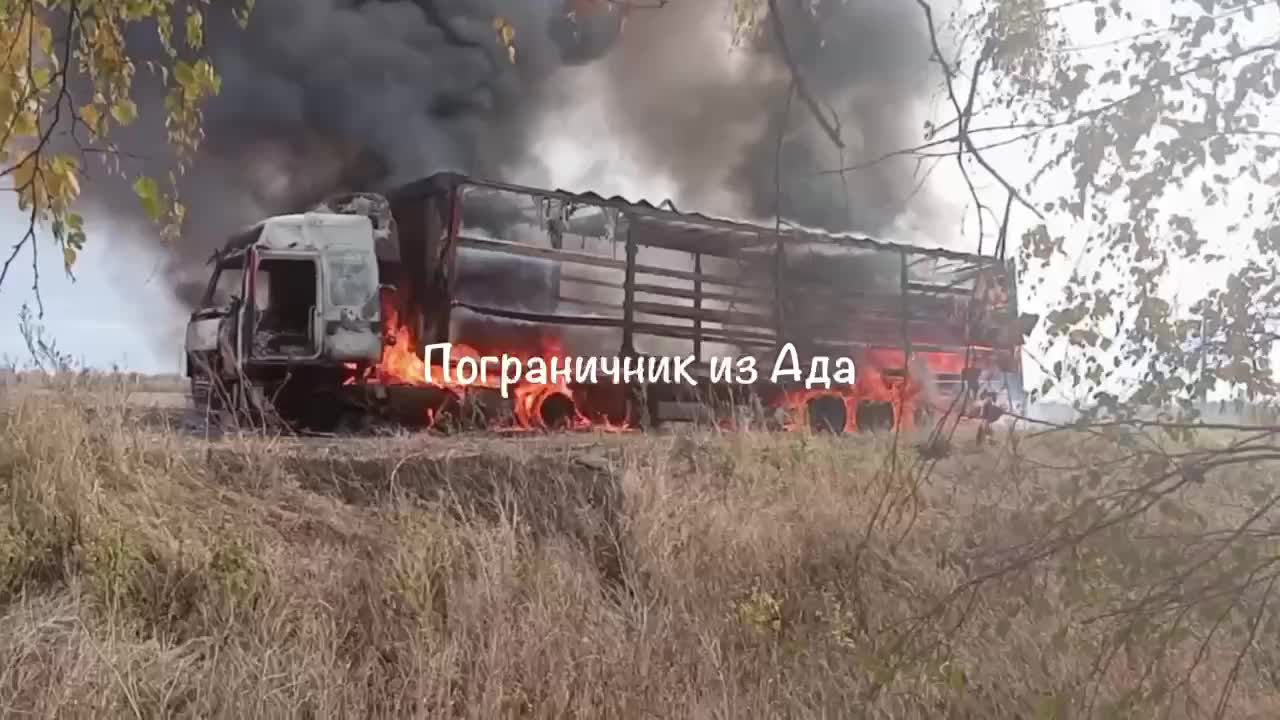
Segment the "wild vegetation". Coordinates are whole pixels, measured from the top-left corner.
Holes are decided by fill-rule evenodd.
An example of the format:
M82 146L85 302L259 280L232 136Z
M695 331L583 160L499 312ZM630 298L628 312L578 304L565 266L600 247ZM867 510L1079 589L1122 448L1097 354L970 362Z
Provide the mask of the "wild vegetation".
M23 250L29 251L35 280L32 288L39 300L38 235L52 234L69 275L88 237L84 217L76 208L91 163L100 164L108 177L130 182L147 216L164 227L164 235L172 240L179 233L186 212L177 192L178 181L202 141L203 100L219 91L221 81L211 63L201 56L208 0L139 2L68 0L24 0L0 5L0 110L0 176L28 221L25 234L15 240L0 269L0 285ZM163 89L165 117L158 119L172 154L171 170L164 187L153 177L132 171L123 161L131 156L129 149L119 147L114 138L118 130L132 125L139 117L135 86L141 71L145 82L158 82ZM134 60L138 28L154 28L164 61L139 64ZM221 9L235 14L245 23L254 0Z
M141 421L121 391L67 382L58 392L10 397L0 420L0 704L15 715L490 717L1127 717L1273 717L1280 707L1271 587L1277 580L1273 480L1259 465L1274 453L1232 432L1191 444L1129 431L1127 451L1098 433L1026 433L985 449L957 439L948 458L928 461L902 438L704 432L645 436L386 438L333 444L247 435L210 442ZM1245 452L1257 461L1232 465Z

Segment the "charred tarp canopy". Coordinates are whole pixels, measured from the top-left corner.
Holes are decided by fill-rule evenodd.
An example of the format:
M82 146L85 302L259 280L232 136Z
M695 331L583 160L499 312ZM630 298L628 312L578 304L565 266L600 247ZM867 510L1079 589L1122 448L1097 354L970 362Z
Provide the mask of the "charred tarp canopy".
M908 357L974 356L973 349L1009 371L1020 365L1018 350L1030 319L1017 316L1014 266L1002 259L788 227L780 229L678 211L673 207L579 193L544 190L441 174L402 187L388 195L399 230L399 245L383 259L409 289L403 298L407 317L421 318L415 330L421 343L449 341L450 313L457 308L479 316L592 330L622 353L693 354L702 366L712 354L768 356L790 341L806 355L853 355L897 351L903 368Z

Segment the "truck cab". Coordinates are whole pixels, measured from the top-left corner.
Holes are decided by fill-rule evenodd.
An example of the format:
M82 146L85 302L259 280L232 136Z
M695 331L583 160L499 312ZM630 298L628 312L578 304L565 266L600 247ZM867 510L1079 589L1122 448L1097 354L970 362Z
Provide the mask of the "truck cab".
M324 404L336 407L335 394L350 367L376 363L382 355L382 336L375 220L368 215L323 210L268 218L231 238L211 260L212 272L202 301L190 318L185 338L187 367L195 400L220 405L230 401L238 406L248 400L261 405L265 396L274 405L307 415L325 416Z

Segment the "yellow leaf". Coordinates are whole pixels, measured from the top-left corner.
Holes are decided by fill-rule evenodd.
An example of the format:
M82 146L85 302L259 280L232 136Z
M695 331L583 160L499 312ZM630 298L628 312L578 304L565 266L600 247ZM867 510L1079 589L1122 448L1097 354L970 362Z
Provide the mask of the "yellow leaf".
M29 110L25 110L17 113L14 119L13 128L13 135L17 137L24 137L33 136L38 132L37 115Z
M494 19L493 25L498 35L499 43L506 48L509 61L514 65L516 61L516 49L514 45L515 29L512 25L500 16Z
M17 165L13 170L13 184L15 189L21 190L31 183L35 175L36 164L34 155L26 155Z
M95 133L99 132L101 117L101 112L96 105L90 104L84 106L80 109L79 114L83 122Z
M36 21L34 32L36 36L38 45L44 55L56 57L53 51L53 33L51 28L42 22Z
M79 183L78 174L75 168L68 168L62 176L63 181L66 186L65 193L68 198L75 198L80 195L81 189Z
M77 255L75 250L69 246L63 248L64 264L65 268L69 270L74 265Z

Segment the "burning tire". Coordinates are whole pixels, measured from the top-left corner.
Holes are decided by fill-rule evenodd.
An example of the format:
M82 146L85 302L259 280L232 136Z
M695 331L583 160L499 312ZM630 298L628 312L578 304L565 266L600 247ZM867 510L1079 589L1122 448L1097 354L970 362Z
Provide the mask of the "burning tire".
M894 408L891 402L862 401L858 403L855 417L857 428L861 431L891 430L894 425Z
M816 432L843 433L847 425L848 419L848 411L845 399L835 393L815 396L806 402L806 413L810 430Z
M537 417L543 426L549 428L564 428L571 425L575 415L576 410L575 403L564 393L554 392L545 396L539 405Z
M517 417L524 427L547 429L562 429L572 426L577 414L577 409L573 400L565 392L553 387L542 387L520 395L517 400Z

